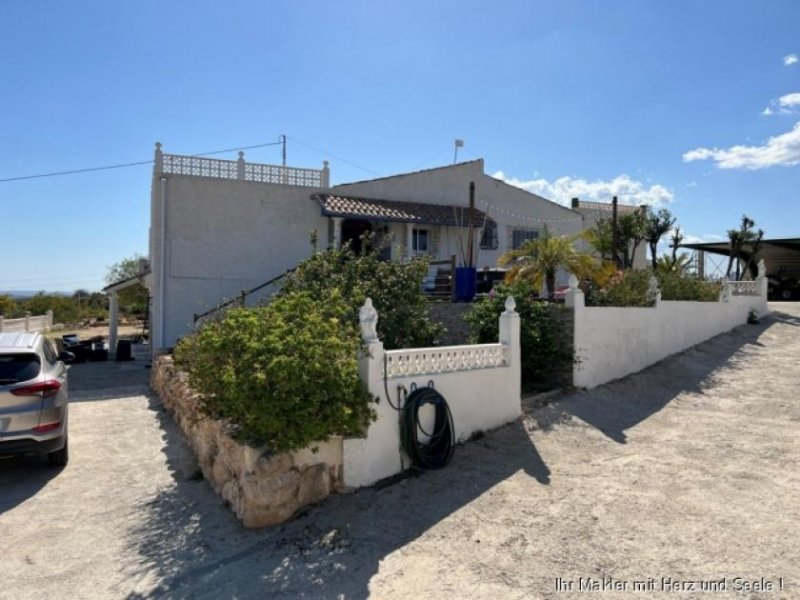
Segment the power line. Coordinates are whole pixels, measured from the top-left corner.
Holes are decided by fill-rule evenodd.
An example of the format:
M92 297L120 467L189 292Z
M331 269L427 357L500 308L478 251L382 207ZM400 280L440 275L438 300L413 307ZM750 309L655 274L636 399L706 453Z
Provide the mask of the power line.
M381 174L343 158L321 149L291 137L286 136L288 139L303 146L327 156L347 164L358 169L381 178Z
M155 161L151 160L124 163L94 167L29 175L4 178L0 179L0 183L60 176L77 174L145 165L151 164ZM206 156L226 153L234 151L255 149L264 147L280 145L282 141L266 143L230 148L201 153L191 154L191 156Z

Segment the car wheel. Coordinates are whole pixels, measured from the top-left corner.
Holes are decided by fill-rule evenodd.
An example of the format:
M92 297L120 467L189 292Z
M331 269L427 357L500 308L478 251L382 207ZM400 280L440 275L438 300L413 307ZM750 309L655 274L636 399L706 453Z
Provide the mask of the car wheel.
M51 466L62 467L66 466L68 462L68 441L66 440L63 448L57 451L48 454L48 460Z
M792 299L792 291L788 289L784 289L780 291L780 296L782 300L787 301Z

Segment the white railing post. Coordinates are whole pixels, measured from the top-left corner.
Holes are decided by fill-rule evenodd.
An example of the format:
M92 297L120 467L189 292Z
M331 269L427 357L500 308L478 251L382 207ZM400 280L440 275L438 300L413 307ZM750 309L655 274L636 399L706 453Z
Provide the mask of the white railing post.
M53 311L51 310L47 310L46 313L45 328L48 333L51 329L53 325Z
M579 287L578 278L572 273L569 278L569 287L565 295L565 306L570 307L576 310L585 307L585 299L583 291Z
M520 335L520 319L519 314L515 311L516 303L513 297L511 295L506 299L504 312L499 316L499 342L509 347L508 358L510 370L508 377L508 383L513 398L521 400L521 358Z
M321 185L324 189L330 187L330 174L329 163L326 159L323 163L323 167L321 177Z
M0 315L0 333L3 333L4 331L4 323L5 319L4 315Z
M25 332L29 332L30 330L30 325L31 327L30 320L31 314L30 312L26 312L24 316L24 328Z
M244 154L243 150L238 152L237 167L237 179L241 180L245 180L245 165Z

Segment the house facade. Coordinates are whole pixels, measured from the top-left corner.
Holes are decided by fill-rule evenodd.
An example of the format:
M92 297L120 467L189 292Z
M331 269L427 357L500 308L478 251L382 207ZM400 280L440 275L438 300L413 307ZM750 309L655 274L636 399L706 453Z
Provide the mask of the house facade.
M399 260L422 255L441 260L455 256L458 264L466 263L469 235L473 236L473 263L479 270L494 268L501 254L543 234L545 226L551 235L575 235L588 226L585 214L505 183L485 174L483 159L404 174L331 186L327 161L320 170L248 163L240 151L238 161L165 154L157 143L151 192L151 221L149 235L150 274L145 279L151 294L151 337L154 351L168 348L192 329L195 316L296 266L313 252L312 235L319 246L359 245L361 234L370 230L382 244L385 259ZM474 182L474 209L470 210L470 184ZM269 286L260 291L263 296L274 292L276 288Z

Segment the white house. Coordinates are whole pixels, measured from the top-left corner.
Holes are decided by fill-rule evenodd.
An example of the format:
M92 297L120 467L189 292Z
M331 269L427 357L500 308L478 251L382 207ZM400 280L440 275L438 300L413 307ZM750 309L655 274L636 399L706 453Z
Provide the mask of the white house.
M366 229L394 240L386 251L387 258L401 259L412 254L444 259L456 255L462 263L470 229L470 183L475 183L475 205L472 215L476 268L494 267L500 254L540 235L545 225L552 235L576 235L588 225L586 215L486 175L482 159L427 170L332 186L327 161L320 170L247 163L241 151L237 161L164 154L157 143L151 194L151 217L149 253L151 272L146 281L151 293L151 337L154 350L169 348L192 328L193 316L287 271L312 253L311 234L316 232L319 245L338 245L349 240L356 241Z

